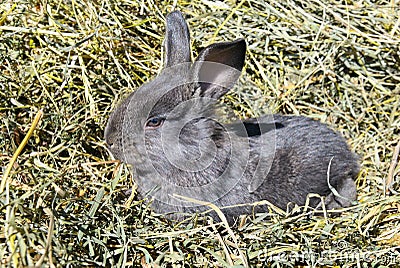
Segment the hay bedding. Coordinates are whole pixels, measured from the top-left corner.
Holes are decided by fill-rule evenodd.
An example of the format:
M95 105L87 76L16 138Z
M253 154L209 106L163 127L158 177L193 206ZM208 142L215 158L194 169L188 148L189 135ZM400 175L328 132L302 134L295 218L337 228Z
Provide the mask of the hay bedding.
M181 267L264 266L287 267L299 266L350 267L393 267L400 264L399 184L400 74L400 10L398 1L273 1L269 3L260 1L160 1L13 1L5 0L0 5L0 100L1 126L0 139L2 172L0 258L2 266L134 266L151 267L168 266ZM176 4L187 15L195 51L213 42L245 37L249 46L245 70L242 81L246 86L236 90L224 99L242 117L252 117L264 112L265 107L275 112L306 115L331 124L346 136L354 150L362 156L362 170L357 182L359 204L328 216L316 216L297 208L285 211L272 208L267 213L250 217L237 228L232 229L198 214L186 223L171 225L141 202L125 195L125 190L135 184L126 168L112 161L101 138L109 113L120 99L157 73L160 68L164 24L163 17ZM31 133L30 137L25 144L24 138Z

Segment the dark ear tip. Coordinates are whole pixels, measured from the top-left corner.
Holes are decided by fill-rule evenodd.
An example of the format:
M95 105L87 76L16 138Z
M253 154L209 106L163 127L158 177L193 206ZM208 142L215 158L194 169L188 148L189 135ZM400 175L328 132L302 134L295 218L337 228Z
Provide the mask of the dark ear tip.
M234 40L233 43L237 43L241 45L246 46L246 42L244 38L241 38Z
M231 42L232 46L233 45L241 50L247 51L246 50L247 46L246 42L244 38L239 38L241 39L237 39Z
M246 42L244 38L240 38L231 42L231 45L236 48L236 53L235 53L238 58L237 64L236 68L241 70L243 68L244 64L247 46Z
M245 53L247 46L246 42L244 38L239 38L241 39L238 39L232 42L235 43L240 47L240 49Z

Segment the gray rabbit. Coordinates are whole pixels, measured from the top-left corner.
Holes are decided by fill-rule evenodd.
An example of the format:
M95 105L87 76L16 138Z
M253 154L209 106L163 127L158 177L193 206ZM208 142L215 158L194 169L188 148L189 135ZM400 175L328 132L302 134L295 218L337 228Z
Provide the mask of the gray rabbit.
M239 215L266 210L263 206L250 206L255 202L265 200L283 209L290 203L305 204L308 194L313 193L326 198L310 197L310 206L320 206L322 199L328 209L349 206L356 198L355 178L359 172L358 157L352 153L343 137L320 122L300 116L267 115L257 119L230 122L219 112L222 104L218 100L231 89L240 76L245 60L246 44L243 38L232 42L215 43L202 50L195 61L191 61L190 37L187 24L179 10L167 15L166 21L165 52L166 56L164 68L155 79L143 85L122 101L112 114L105 129L105 139L114 157L132 166L140 197L153 197L152 206L157 213L170 213L169 218L182 218L182 213L195 213L209 208L185 197L212 203L221 208L230 222ZM213 217L218 219L214 212Z

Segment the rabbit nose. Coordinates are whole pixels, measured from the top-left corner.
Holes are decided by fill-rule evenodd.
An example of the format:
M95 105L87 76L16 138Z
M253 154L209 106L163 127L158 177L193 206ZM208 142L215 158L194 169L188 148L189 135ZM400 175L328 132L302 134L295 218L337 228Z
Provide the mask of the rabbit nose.
M112 140L109 139L107 140L106 141L107 146L110 150L115 149L115 142Z
M109 148L111 148L114 144L112 141L108 140L106 140L106 143Z

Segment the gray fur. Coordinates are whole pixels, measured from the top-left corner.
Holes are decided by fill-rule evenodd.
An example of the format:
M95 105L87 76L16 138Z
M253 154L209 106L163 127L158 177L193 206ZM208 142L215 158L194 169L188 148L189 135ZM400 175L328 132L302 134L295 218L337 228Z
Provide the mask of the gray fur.
M359 172L358 157L351 152L344 138L339 134L320 122L300 116L267 115L261 118L227 124L223 123L216 110L218 100L231 88L238 78L244 63L246 45L244 40L213 44L203 50L192 65L190 61L190 42L188 29L181 12L175 11L167 16L165 68L158 77L136 90L115 109L108 122L105 132L105 139L114 157L132 165L141 197L153 196L153 209L159 213L180 212L191 213L207 209L192 203L178 199L174 194L185 196L213 203L220 207L252 203L266 199L278 207L285 208L289 203L304 204L309 193L315 193L326 197L326 208L348 207L356 198L355 178ZM224 209L226 215L230 221L237 216L253 212L251 205ZM164 118L162 127L156 127L146 121L152 118ZM313 198L309 204L316 207L321 199ZM266 207L257 207L255 211L263 211ZM179 214L173 214L171 218L180 218Z

